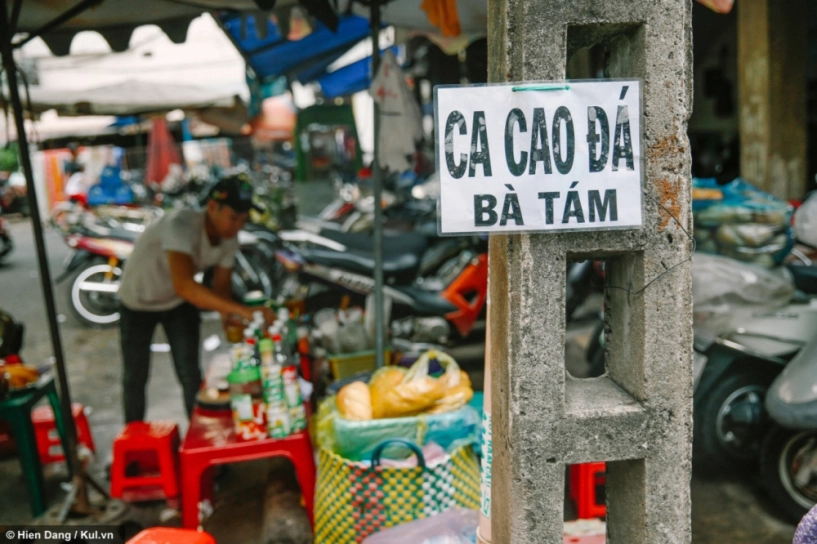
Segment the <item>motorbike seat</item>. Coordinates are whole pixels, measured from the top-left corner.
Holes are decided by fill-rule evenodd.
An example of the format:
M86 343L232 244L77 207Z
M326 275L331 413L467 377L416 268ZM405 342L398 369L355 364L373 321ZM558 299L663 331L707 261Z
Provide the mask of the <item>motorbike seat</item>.
M425 290L409 286L407 287L398 287L399 291L409 296L415 301L414 308L419 312L424 314L440 316L457 311L458 308L441 296L439 292Z
M384 256L397 254L418 252L421 256L428 246L428 240L426 236L412 232L388 235L384 234L383 239L383 246ZM343 245L349 249L365 253L374 253L374 237L368 234L358 233L348 233L324 229L320 231L320 235Z
M786 267L792 272L792 274L796 288L805 293L811 295L817 294L817 266L809 266L797 264L790 264Z
M135 243L141 233L121 228L115 228L101 227L97 229L87 229L89 228L78 229L81 235L91 238L110 238Z
M395 236L384 236L383 245L383 268L385 279L391 283L405 284L413 281L421 262L422 257L427 247L427 240L423 236L410 233L405 235ZM335 267L371 276L374 270L375 262L371 237L364 235L352 235L345 233L338 233L344 236L331 238L349 248L344 252L333 251L325 248L303 249L301 254L307 261L331 267Z

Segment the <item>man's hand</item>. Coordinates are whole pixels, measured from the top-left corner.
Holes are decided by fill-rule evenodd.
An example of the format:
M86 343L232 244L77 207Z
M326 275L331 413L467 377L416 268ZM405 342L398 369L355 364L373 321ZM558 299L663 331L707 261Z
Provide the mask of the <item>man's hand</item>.
M240 327L243 329L245 325L245 320L240 316L236 314L232 313L222 313L221 317L223 329L226 331L230 328Z
M270 326L275 321L276 317L275 313L269 307L257 307L243 306L240 315L248 321L253 321L255 313L260 312L263 316L265 322L265 326Z
M270 308L266 307L259 308L263 314L265 322L265 326L267 327L271 326L276 319L276 315Z
M243 338L243 331L245 327L245 322L240 316L231 313L229 314L221 314L223 328L228 342L233 343L241 342Z

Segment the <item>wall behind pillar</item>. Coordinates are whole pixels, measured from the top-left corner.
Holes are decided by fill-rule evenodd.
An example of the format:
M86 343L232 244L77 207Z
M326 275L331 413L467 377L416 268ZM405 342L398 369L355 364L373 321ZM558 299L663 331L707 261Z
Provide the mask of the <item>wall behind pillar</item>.
M738 62L741 157L741 174L745 179L782 199L799 198L803 196L806 180L807 119L806 104L807 35L807 0L788 0L781 2L770 0L747 0L737 4L738 16Z

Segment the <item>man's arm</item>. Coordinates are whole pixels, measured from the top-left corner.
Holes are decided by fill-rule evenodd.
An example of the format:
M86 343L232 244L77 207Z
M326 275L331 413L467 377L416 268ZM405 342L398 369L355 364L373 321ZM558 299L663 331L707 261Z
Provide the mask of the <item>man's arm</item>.
M219 266L214 267L213 284L213 291L224 299L232 299L232 268L226 268Z
M175 292L179 297L204 310L212 310L224 314L236 314L248 319L252 319L253 309L235 302L231 298L230 270L217 267L214 279L214 289L212 290L196 282L194 278L195 272L195 267L191 256L182 252L168 251L167 254L171 276Z
M213 282L213 291L222 298L228 299L232 299L232 268L227 268L220 266L214 267ZM236 319L235 315L230 313L221 313L222 325L226 332L232 326L238 326L242 328L241 321Z

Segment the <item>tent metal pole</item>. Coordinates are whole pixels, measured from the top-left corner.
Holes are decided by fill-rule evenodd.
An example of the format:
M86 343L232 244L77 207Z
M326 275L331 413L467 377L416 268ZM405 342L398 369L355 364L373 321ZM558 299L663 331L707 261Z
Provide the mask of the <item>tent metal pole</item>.
M22 6L22 0L14 0L13 4L9 23L12 34L16 32L16 30Z
M374 105L374 159L372 165L372 174L374 209L374 251L375 265L374 269L375 291L375 341L376 363L377 368L383 367L385 358L385 336L384 297L383 288L384 284L383 269L383 230L382 195L382 174L379 162L380 110L375 96ZM379 39L381 27L380 0L372 0L370 7L370 22L372 42L372 80L376 76L380 63Z
M18 86L17 67L13 57L13 49L12 44L13 34L11 30L6 0L0 0L0 54L8 81L10 101L12 106L17 132L19 154L26 180L27 196L30 200L30 211L38 259L40 278L44 295L49 328L55 360L60 393L60 407L64 417L68 446L66 456L69 470L73 477L73 486L76 490L75 510L79 512L90 512L84 470L78 458L76 429L72 415L70 396L63 349L59 329L55 302L37 197L24 121L22 104Z

